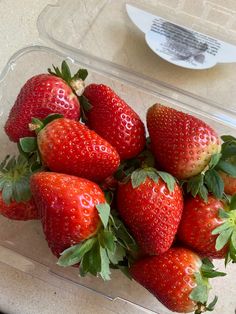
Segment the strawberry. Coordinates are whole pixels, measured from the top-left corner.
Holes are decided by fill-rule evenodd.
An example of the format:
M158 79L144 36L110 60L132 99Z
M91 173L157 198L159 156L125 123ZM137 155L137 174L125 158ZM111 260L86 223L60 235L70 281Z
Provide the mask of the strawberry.
M80 101L75 93L83 91L84 84L83 80L87 75L86 70L80 70L72 77L68 66L64 60L61 71L57 68L54 67L55 73L49 70L51 74L41 74L34 76L27 81L21 89L18 95L14 105L11 110L7 121L5 125L5 131L11 141L18 142L21 137L32 136L34 135L29 129L28 125L33 117L44 118L50 114L55 113L63 114L66 117L70 119L80 119Z
M126 254L126 249L129 250L135 244L132 238L122 224L116 218L111 216L109 205L106 203L104 194L98 185L86 179L64 174L49 172L37 172L31 176L31 189L33 197L40 213L45 236L52 253L58 257L60 256L58 263L61 266L79 265L81 275L88 273L95 275L100 274L104 280L110 279L110 273L109 264L116 265L123 260Z
M236 178L231 176L224 172L221 171L219 172L222 179L224 183L224 192L229 195L233 195L236 194Z
M52 121L50 116L44 120L49 119L50 122L44 126L43 123L38 120L34 120L36 124L36 128L39 126L37 138L38 147L43 164L52 171L75 175L95 181L101 181L114 173L119 165L119 156L115 149L105 140L84 125L77 121L64 118L58 118ZM23 151L25 145L31 138L25 138L20 141Z
M17 159L13 156L14 157L7 156L0 166L0 214L10 219L17 220L25 220L38 219L38 212L34 203L31 197L29 186L29 180L31 173L30 165L24 156L19 155Z
M154 104L148 111L147 116L147 124L151 140L151 146L158 164L166 171L177 177L179 179L186 179L201 173L208 164L212 155L218 153L220 150L220 141L216 133L212 128L202 121L188 114L158 104Z
M169 250L160 256L147 257L136 262L132 265L130 271L131 275L134 279L148 290L162 303L170 310L176 312L183 312L185 313L195 311L196 314L199 314L207 310L212 311L217 301L217 296L211 304L207 305L209 291L211 287L208 278L211 278L219 276L224 276L225 274L214 270L214 266L209 260L205 259L202 262L198 255L187 249L179 247L176 247Z
M228 248L226 245L221 250L217 251L215 245L216 247L216 241L217 235L213 235L212 231L224 223L224 219L219 217L219 210L224 208L225 204L211 195L206 202L198 196L196 198L190 197L184 202L184 209L180 225L178 231L178 237L183 243L197 252L202 256L206 256L212 258L224 258L227 252Z
M161 254L168 250L172 244L180 221L183 207L183 201L182 192L172 176L166 173L158 171L153 168L136 169L129 179L119 185L117 193L117 208L121 217L131 232L140 247L146 254L155 255Z
M6 204L3 199L2 193L0 193L0 214L1 214L9 219L16 220L24 220L22 221L28 220L37 219L39 218L37 210L34 202L31 198L29 201L21 202L11 201L10 204Z
M145 145L145 130L144 125L139 117L127 103L123 100L108 86L101 84L90 84L85 88L84 95L90 103L89 109L86 113L88 127L95 131L115 147L120 156L121 160L132 158L139 154L143 149Z
M186 245L187 245L196 251L201 255L213 258L224 258L227 265L231 260L235 263L236 259L236 195L234 195L229 202L221 201L212 196L209 196L207 203L198 197L194 198L189 198L185 203L182 219L179 227L178 234L179 239Z

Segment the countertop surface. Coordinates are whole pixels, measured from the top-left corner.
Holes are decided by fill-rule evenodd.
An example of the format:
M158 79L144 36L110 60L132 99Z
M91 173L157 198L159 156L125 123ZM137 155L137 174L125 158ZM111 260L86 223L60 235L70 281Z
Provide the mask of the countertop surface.
M19 270L20 268L17 261L8 260L9 253L7 249L0 248L0 312L12 314L54 314L52 313L62 314L67 313L72 314L101 313L105 314L116 313L124 313L128 314L137 313L141 313L139 308L134 308L127 302L120 303L107 300L96 294L92 293L88 290L79 288L64 281L62 285L55 278L51 281L54 283L48 286L49 276L42 279L36 278ZM49 0L25 0L21 1L13 0L0 0L0 12L1 16L0 31L0 71L2 70L7 61L13 53L22 48L29 45L43 43L42 39L39 39L36 24L37 17L44 7L48 4ZM236 5L236 1L232 0L224 0L226 7L223 16L220 12L222 1L218 0L213 1L198 0L200 1L190 0L161 0L161 2L174 8L177 3L186 9L194 19L204 5L214 4L212 10L209 14L209 20L213 21L222 19L222 23L233 32L236 27L235 17ZM232 84L230 88L231 93L221 97L221 99L227 98L229 102L235 92L235 88ZM234 314L222 307L214 313L218 314ZM214 89L218 91L220 86L209 87L209 93L202 96L214 95ZM198 93L197 87L189 86L190 82L186 79L186 83L193 92ZM230 65L226 65L225 74L230 73ZM221 85L222 93L228 88L226 79L225 88ZM175 78L177 83L184 84L184 77L182 76L182 82L178 82L178 77ZM50 0L50 3L56 3L56 0ZM235 296L232 296L235 302ZM195 78L197 80L197 74Z

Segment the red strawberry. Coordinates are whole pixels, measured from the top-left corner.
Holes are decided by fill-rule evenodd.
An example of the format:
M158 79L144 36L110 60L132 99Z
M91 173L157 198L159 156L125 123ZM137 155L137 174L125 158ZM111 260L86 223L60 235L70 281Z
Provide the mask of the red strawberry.
M18 203L14 201L11 201L9 205L5 203L2 197L2 193L0 193L0 214L10 219L17 220L26 220L37 219L39 218L37 210L33 200L32 199L28 201L24 202L20 202Z
M100 274L104 280L110 279L110 264L116 265L123 260L128 250L135 244L122 224L116 217L111 217L109 205L105 202L105 198L104 194L98 185L86 179L68 175L50 172L37 172L31 178L31 186L32 194L36 203L42 218L43 229L49 246L54 254L57 256L61 255L58 261L59 265L64 266L79 265L81 275L88 273L95 275Z
M18 95L14 105L11 110L7 121L5 125L5 131L11 141L18 142L20 138L33 135L28 126L33 117L38 118L44 118L52 113L59 113L70 119L80 119L80 104L78 98L75 93L84 83L79 77L79 72L73 77L71 77L68 67L64 60L62 67L61 73L58 68L54 68L56 71L55 75L49 74L40 74L33 77L28 80L21 89ZM80 83L80 87L75 85L79 85L78 82Z
M120 156L121 160L128 159L134 157L142 151L145 145L145 130L144 125L138 115L129 107L127 103L123 100L108 86L101 84L90 84L85 89L84 95L92 106L88 112L86 113L88 126L113 145L116 149Z
M101 181L114 173L119 165L119 156L115 149L106 141L93 131L88 129L86 126L77 121L63 118L59 118L52 121L39 131L37 138L38 146L43 163L52 171L75 175L95 181Z
M16 159L15 157L11 157L7 156L0 166L0 214L10 219L17 220L26 220L37 219L39 218L37 209L31 197L29 186L29 179L31 175L30 165L26 159L21 155Z
M232 195L236 194L236 178L231 176L228 174L221 171L220 170L220 175L223 180L224 184L224 192L227 194Z
M228 204L217 199L210 195L207 202L198 197L194 198L190 198L186 200L182 217L178 232L178 236L181 241L196 251L201 255L213 258L225 258L227 264L231 260L236 261L236 244L235 240L236 236L236 232L235 228L236 224L236 194Z
M212 231L224 223L224 219L219 217L219 209L226 207L223 202L219 200L212 196L208 196L208 201L206 202L197 196L195 199L191 197L186 200L184 204L184 209L180 225L178 231L178 236L181 241L186 245L190 247L201 255L213 258L224 258L228 249L226 246L218 252L215 247L217 235L213 235Z
M117 197L117 208L124 222L130 230L138 244L145 253L152 255L162 254L170 248L174 239L181 217L183 206L183 199L181 190L172 177L166 173L156 171L155 169L148 168L146 169L136 170L131 176L131 180L125 183L121 183L118 188ZM168 186L163 180L164 178L168 183Z
M147 116L147 124L151 140L151 144L153 152L157 161L158 165L179 179L186 179L201 173L210 161L213 154L219 153L220 149L220 141L218 136L212 128L202 121L188 114L158 104L154 104L148 111Z
M48 244L52 251L58 257L65 249L90 237L97 233L101 225L100 219L97 210L95 206L101 203L105 203L105 198L103 193L99 187L94 183L82 178L56 173L41 172L34 174L31 178L31 190L41 216L44 231Z
M195 311L199 314L208 310L213 310L217 298L209 305L207 307L208 293L211 287L210 287L208 278L219 276L223 276L226 274L215 271L212 263L208 260L201 261L200 257L188 249L182 248L172 248L160 256L147 257L136 262L132 265L130 271L133 278L148 290L162 303L170 310L176 312L182 312L186 313Z

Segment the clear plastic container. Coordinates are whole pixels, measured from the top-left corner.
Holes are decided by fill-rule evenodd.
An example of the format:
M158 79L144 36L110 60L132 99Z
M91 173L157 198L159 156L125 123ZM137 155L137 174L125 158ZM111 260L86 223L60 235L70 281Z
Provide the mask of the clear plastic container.
M9 60L0 77L0 97L1 101L0 114L0 128L2 129L12 105L21 87L27 79L36 74L44 72L52 64L59 65L63 59L67 59L72 71L84 66L89 70L88 82L98 82L108 84L138 112L144 121L147 108L155 102L159 102L198 116L217 129L220 134L236 134L236 113L232 107L226 108L200 96L196 96L164 82L158 81L155 77L149 78L132 70L125 68L122 59L114 59L114 47L108 45L113 42L109 37L110 29L121 28L127 33L126 26L132 33L131 40L137 35L137 31L126 16L124 1L96 1L96 10L92 10L95 1L81 1L71 0L66 2L61 2L56 6L49 6L44 10L39 18L38 23L40 34L49 39L51 43L57 44L57 51L51 48L39 46L28 47L19 51ZM149 310L161 314L171 313L164 307L148 292L142 287L116 271L112 273L112 281L104 282L100 279L90 276L83 278L78 277L78 270L74 268L61 268L56 265L56 259L51 253L44 238L40 221L28 222L13 222L0 216L0 246L6 249L7 254L0 255L0 261L46 281L50 284L60 285L63 280L76 284L80 289L89 289L91 293L95 293L104 296L104 302L115 302L122 308L125 301L127 305L126 313L145 313ZM232 264L228 269L229 274L226 278L213 280L215 281L213 294L219 295L219 301L215 313L233 313L236 305L234 298L236 291L232 278L235 278L236 272L235 268ZM9 142L7 136L1 131L0 140L1 145L0 160L8 153L16 152L15 144ZM95 39L104 41L108 48L107 53L91 48ZM133 45L128 44L125 48L131 61L135 50ZM79 16L86 13L88 23L80 23ZM144 60L150 63L161 62L156 56L150 60ZM147 5L149 1L135 1L136 4ZM223 262L217 261L216 265L223 270ZM158 14L165 16L164 6ZM111 10L115 13L113 19L109 19ZM171 65L173 73L178 68ZM181 76L183 69L178 70ZM143 61L140 54L138 60ZM165 62L167 69L170 65ZM99 45L94 42L98 50ZM121 23L123 18L126 24ZM122 46L118 50L122 52ZM142 46L145 52L146 47ZM105 25L101 22L105 20Z

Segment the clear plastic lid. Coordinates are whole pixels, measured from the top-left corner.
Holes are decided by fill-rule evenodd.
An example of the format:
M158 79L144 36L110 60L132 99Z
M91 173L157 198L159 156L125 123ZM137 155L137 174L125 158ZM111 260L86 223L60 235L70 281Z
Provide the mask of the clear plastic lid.
M130 71L134 71L142 75L182 89L225 106L234 110L234 101L236 94L234 84L236 77L236 63L218 64L213 68L206 70L192 70L178 67L165 61L156 55L146 44L143 33L131 22L124 7L128 3L183 26L188 27L232 44L236 44L236 21L234 11L232 7L236 8L232 1L189 1L173 0L169 1L141 0L121 0L117 1L111 0L80 0L70 0L68 1L60 1L54 6L47 6L38 18L38 27L40 36L54 44L59 48L68 51L72 55L78 53L103 62L105 66L112 63L114 69L118 66L124 67Z

